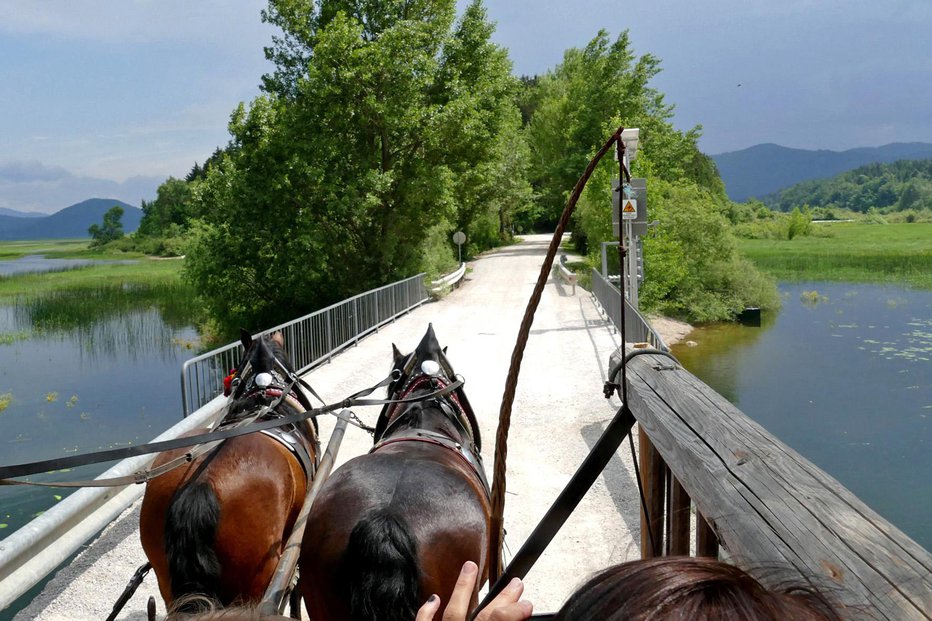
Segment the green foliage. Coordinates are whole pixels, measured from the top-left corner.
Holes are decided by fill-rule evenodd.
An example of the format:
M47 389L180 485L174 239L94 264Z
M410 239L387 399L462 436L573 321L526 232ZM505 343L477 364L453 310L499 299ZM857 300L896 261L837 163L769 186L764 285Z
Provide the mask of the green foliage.
M139 237L145 237L166 236L169 232L170 227L186 228L193 214L192 191L188 182L170 176L169 179L162 183L157 190L157 198L152 202L142 201L143 216L136 234Z
M93 224L88 228L88 232L92 238L91 247L98 247L123 237L124 236L121 219L125 209L116 204L106 212L103 217L102 225Z
M932 159L922 160L904 160L886 164L871 164L843 173L832 178L802 182L764 199L769 206L784 212L807 204L814 208L845 209L864 214L874 209L883 214L911 209L919 211L932 209Z
M660 222L644 242L645 252L646 279L641 294L641 306L647 310L699 322L730 319L746 307L778 308L779 300L773 281L762 275L738 254L729 226L718 207L724 199L695 185L679 183L673 184L659 181L651 188L653 214Z
M639 300L641 309L697 322L729 320L746 307L778 308L779 302L773 281L763 275L738 254L729 222L724 215L731 203L716 193L691 183L649 180L650 218L659 220L660 225L652 229L644 241L645 280L640 291ZM590 240L589 257L594 264L599 260L600 242L612 239L609 190L613 166L607 165L596 170L579 205L578 223Z
M798 235L804 236L809 234L811 230L811 222L812 220L810 208L806 204L802 211L797 207L789 214L786 225L786 239L791 240Z
M437 271L455 262L455 247L449 240L453 230L466 231L470 253L496 244L509 235L513 213L530 203L530 190L525 178L526 155L515 98L517 89L505 51L491 42L492 30L480 1L472 3L454 26L454 0L305 2L272 0L264 17L284 30L270 53L278 68L264 80L268 94L235 111L230 122L232 141L221 159L207 171L205 179L192 188L194 208L201 217L195 227L185 266L186 278L202 292L214 318L222 328L268 325L303 313L352 294L424 270Z
M724 188L711 159L699 153L696 147L700 128L683 133L674 129L671 123L672 107L665 102L663 94L647 84L660 71L658 58L648 54L637 58L631 48L627 31L612 44L603 30L585 48L566 50L562 63L536 81L536 93L523 95L524 108L534 111L527 130L535 164L532 180L542 206L544 223L550 225L559 217L568 195L594 152L620 124L642 129L637 166L641 175L668 180L685 179L724 197ZM525 88L532 88L533 83L525 82Z

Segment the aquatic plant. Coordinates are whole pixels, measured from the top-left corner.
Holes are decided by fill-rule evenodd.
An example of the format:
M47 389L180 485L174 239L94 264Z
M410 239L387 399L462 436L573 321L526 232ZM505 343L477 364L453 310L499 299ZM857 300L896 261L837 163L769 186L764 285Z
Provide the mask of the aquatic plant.
M803 304L810 306L815 306L821 303L826 303L829 301L827 296L822 295L818 291L814 290L808 291L809 290L801 292L800 299Z

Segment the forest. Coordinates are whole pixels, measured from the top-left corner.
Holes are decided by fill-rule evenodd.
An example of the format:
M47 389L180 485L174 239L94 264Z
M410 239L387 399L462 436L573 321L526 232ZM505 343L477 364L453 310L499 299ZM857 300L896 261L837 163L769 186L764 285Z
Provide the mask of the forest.
M673 106L650 82L662 67L655 55L635 54L626 31L613 40L602 30L583 48L566 49L562 63L543 75L515 77L507 50L492 42L493 29L481 0L474 0L458 18L455 0L376 1L372 0L270 0L261 17L279 30L265 53L276 69L262 77L262 95L232 111L229 121L230 141L182 179L166 179L155 200L146 203L139 231L124 242L150 254L185 254L184 276L200 293L216 333L241 325L272 325L381 284L424 271L433 276L456 267L452 232L465 231L468 256L511 241L516 233L552 230L570 191L597 147L621 125L641 128L641 144L632 174L648 178L652 218L662 222L643 243L649 272L641 297L642 308L697 321L728 319L747 305L776 306L775 286L739 255L727 215L734 210L712 161L697 148L701 127L680 131L672 125ZM574 244L595 263L600 242L610 239L610 184L618 166L608 160L595 172L572 223Z
M842 210L864 213L874 210L880 213L932 211L932 159L920 160L904 160L888 163L866 165L830 178L802 182L761 200L771 208L786 212L796 208L822 208L828 212Z

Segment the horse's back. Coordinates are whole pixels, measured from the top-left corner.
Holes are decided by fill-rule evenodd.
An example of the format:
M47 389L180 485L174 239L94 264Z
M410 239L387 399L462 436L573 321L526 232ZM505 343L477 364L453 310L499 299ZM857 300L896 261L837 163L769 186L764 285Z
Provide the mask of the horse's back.
M488 501L475 476L450 449L411 442L402 447L386 447L379 452L355 458L334 472L323 488L310 514L301 557L302 591L312 617L331 620L350 619L348 602L354 596L349 585L358 581L353 573L363 561L359 551L368 549L362 542L351 544L351 540L371 535L368 551L372 553L382 548L382 558L405 557L404 542L410 538L416 560L417 586L415 598L420 602L434 592L448 599L462 563L471 559L483 567L487 551Z
M144 550L156 572L163 597L168 602L184 593L173 593L172 583L176 578L168 559L173 555L183 564L187 558L194 562L210 548L217 560L216 591L210 594L226 604L238 598L255 600L261 597L303 502L307 479L299 464L280 443L261 434L252 434L227 440L215 450L148 482L140 514L140 534ZM160 455L154 465L158 466L184 454L187 448ZM215 515L212 523L209 518L211 501L215 504ZM198 538L192 531L198 528L203 531ZM176 506L185 501L188 506Z

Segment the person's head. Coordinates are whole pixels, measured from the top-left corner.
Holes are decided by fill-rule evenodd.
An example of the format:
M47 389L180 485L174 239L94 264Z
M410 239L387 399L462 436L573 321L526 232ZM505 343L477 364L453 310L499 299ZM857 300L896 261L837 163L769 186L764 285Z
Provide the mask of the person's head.
M288 617L262 614L256 606L233 606L224 608L211 598L197 594L190 594L182 597L175 601L165 621L290 621Z
M841 621L842 617L823 595L810 588L800 587L770 591L748 573L737 567L710 558L662 557L625 563L602 571L577 590L566 602L554 618L558 621L724 621L728 620L771 621L790 619L802 621Z

